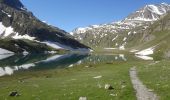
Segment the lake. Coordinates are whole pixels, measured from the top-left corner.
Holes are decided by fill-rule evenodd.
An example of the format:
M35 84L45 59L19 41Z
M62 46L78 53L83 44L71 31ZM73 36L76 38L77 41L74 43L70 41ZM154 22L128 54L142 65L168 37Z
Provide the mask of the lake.
M37 71L53 69L62 68L67 68L75 66L73 65L88 64L107 63L120 62L140 60L142 60L142 58L138 56L131 55L117 54L79 54L70 53L68 54L58 55L46 54L22 55L0 55L0 75L1 77L7 75L12 75L18 72L25 71Z

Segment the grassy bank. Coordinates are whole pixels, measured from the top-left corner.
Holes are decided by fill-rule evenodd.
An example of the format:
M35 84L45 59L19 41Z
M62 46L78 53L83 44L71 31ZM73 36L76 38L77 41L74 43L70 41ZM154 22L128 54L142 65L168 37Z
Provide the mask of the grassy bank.
M29 72L29 71L15 73L14 75L10 76L5 76L0 78L0 93L1 91L0 98L3 100L78 100L80 96L86 97L90 100L134 100L136 99L134 90L133 90L129 76L129 68L135 63L131 62L115 62L113 63L102 64L94 65L88 65L74 66L73 68L59 69L48 70L40 71L33 71ZM20 96L16 97L9 97L10 92L15 90L19 92ZM105 84L109 84L115 89L111 90L107 90L104 88ZM97 76L101 76L101 78L93 78Z

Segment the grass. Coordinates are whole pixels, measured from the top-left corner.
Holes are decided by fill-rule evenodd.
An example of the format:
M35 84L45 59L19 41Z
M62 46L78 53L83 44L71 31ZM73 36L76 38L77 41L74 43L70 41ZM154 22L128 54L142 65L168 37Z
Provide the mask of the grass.
M151 63L146 65L142 65L138 67L137 66L138 70L139 74L138 72L140 78L147 87L155 91L158 96L160 96L160 100L169 100L170 96L170 78L169 80L170 76L170 62L167 60L163 60L163 61Z
M88 65L91 67L86 68L87 65L83 65L75 66L73 68L59 69L48 70L40 71L33 71L29 72L29 71L18 72L11 76L5 76L0 78L0 92L1 92L0 96L1 100L78 100L80 96L84 96L88 98L88 100L136 100L135 93L131 84L129 74L129 68L135 63L125 62L115 62L112 64L108 64ZM10 92L15 90L22 94L20 95L22 96L14 97L10 97L8 96ZM108 90L104 89L104 84L109 84L113 86L115 90ZM98 79L96 79L92 78L97 76L102 76L102 78ZM110 94L114 94L115 96L110 95ZM101 85L101 88L98 86ZM19 81L22 80L23 82Z
M160 98L160 100L169 100L170 96L170 84L169 86L170 80L169 81L170 73L170 66L169 68L170 63L168 60L156 61L136 61L131 60L129 61L123 61L105 62L98 64L88 64L76 65L71 68L59 69L40 70L32 71L28 71L30 70L15 72L13 76L8 76L0 77L0 100L77 100L81 97L86 97L90 100L136 100L135 92L132 86L129 75L129 69L134 66L136 66L140 80L150 89L152 89ZM15 97L9 97L9 93L12 91L18 91L21 96ZM115 89L109 90L104 89L105 84L110 84ZM95 79L96 76L102 76L101 78Z

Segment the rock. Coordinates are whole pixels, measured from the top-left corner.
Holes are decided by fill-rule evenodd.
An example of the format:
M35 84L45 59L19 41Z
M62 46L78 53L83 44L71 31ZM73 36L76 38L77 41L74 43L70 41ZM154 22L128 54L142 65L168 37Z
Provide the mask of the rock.
M109 84L105 84L105 89L109 90L113 90L114 88Z
M126 85L121 85L121 87L122 89L126 87Z
M117 96L117 94L110 94L110 96Z
M79 100L87 100L87 97L80 97Z
M20 96L20 93L19 95L17 91L13 91L11 92L10 92L9 96L13 97L16 96Z
M89 68L89 66L84 66L87 68Z
M101 76L97 76L93 77L95 79L99 79L103 77Z

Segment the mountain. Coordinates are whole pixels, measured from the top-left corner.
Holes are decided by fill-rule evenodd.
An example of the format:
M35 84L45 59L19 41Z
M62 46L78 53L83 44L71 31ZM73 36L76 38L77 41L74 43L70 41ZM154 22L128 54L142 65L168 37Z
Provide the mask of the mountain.
M78 28L72 31L71 33L75 38L76 39L82 43L91 47L94 49L99 50L104 48L105 49L118 49L122 50L129 49L135 47L135 45L137 45L141 44L140 40L143 39L144 39L147 41L149 41L153 39L154 37L151 36L146 38L146 34L145 31L157 21L164 17L170 10L170 5L165 3L160 3L162 4L148 5L147 5L132 13L124 19L120 21L116 22L112 22L107 24L96 25L92 25L84 28Z
M5 50L9 50L11 52L17 53L28 52L32 53L33 52L35 53L49 51L59 49L70 50L74 51L75 50L84 50L88 51L90 48L82 44L77 41L70 35L66 32L65 31L53 26L47 24L41 21L33 15L33 13L27 10L24 6L20 1L21 0L0 0L0 48Z

